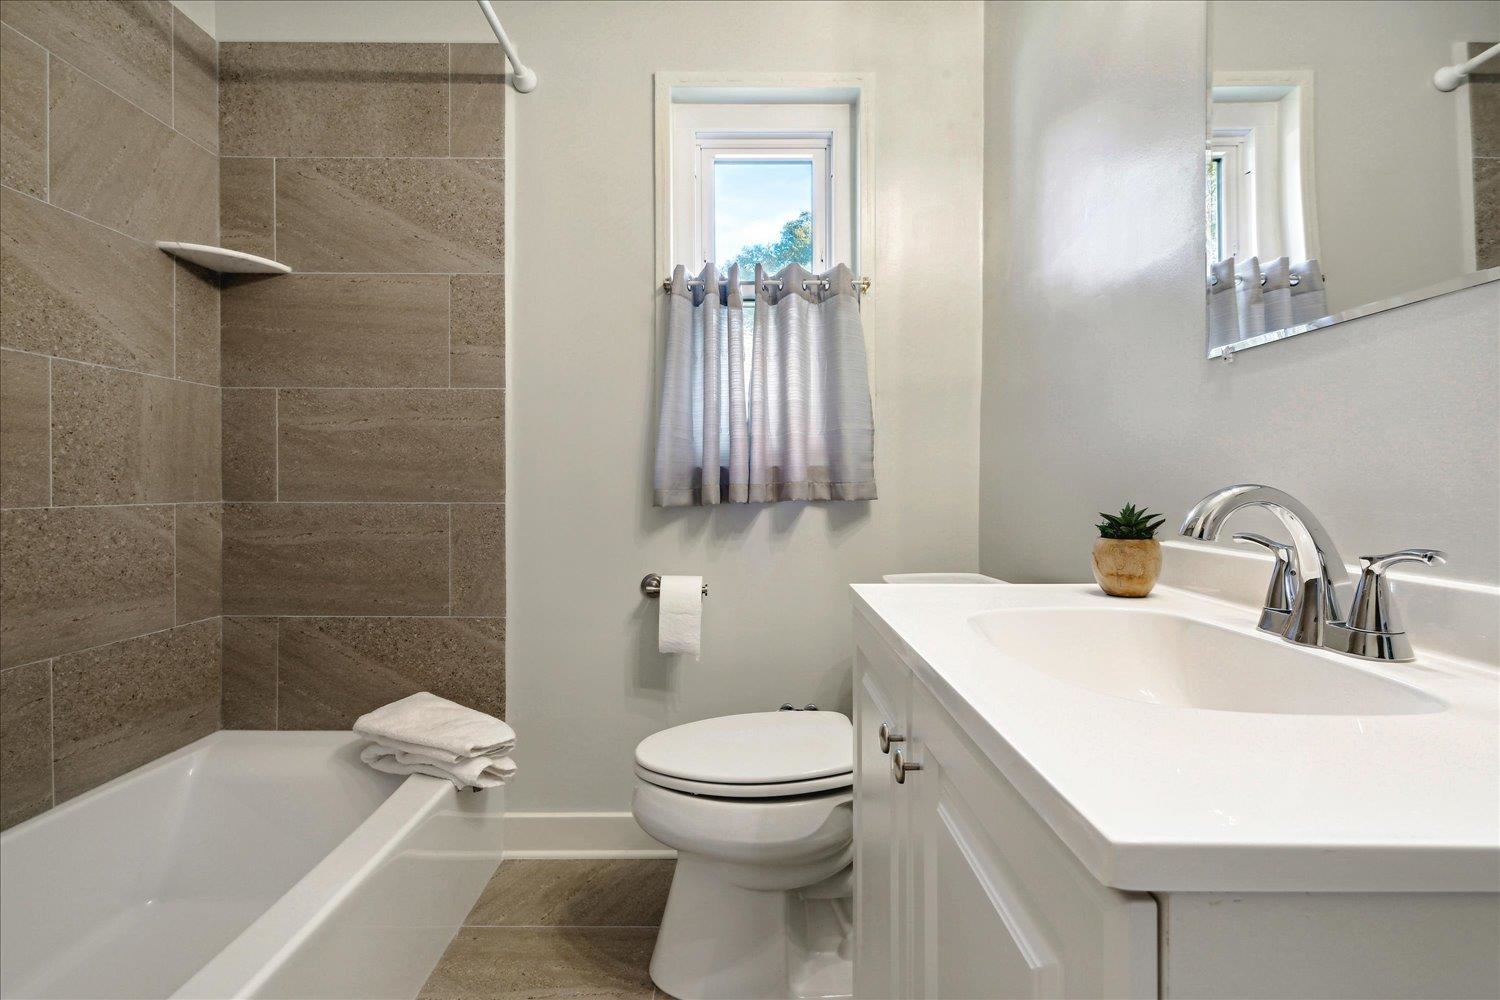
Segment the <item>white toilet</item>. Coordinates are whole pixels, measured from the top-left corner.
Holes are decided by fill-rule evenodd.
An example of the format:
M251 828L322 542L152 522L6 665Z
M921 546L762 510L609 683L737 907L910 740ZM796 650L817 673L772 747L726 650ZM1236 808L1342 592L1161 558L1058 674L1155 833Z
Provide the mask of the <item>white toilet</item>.
M677 865L649 972L657 987L681 1000L710 1000L847 996L851 994L852 727L845 715L820 711L780 711L712 718L655 733L637 746L633 813L643 830L678 852Z

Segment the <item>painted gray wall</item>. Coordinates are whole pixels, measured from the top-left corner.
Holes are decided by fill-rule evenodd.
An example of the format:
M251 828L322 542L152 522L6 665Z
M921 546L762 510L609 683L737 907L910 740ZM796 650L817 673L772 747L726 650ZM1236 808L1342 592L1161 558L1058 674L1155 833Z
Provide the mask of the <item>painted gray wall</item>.
M1447 548L1453 561L1441 571L1455 578L1494 583L1500 576L1500 432L1500 285L1491 284L1244 353L1232 364L1204 361L1201 210L1205 29L1202 3L991 3L986 10L985 312L980 539L982 571L1020 581L1088 580L1093 516L1129 500L1148 503L1177 523L1190 505L1213 488L1242 480L1272 483L1303 499L1324 521L1347 557L1415 545Z

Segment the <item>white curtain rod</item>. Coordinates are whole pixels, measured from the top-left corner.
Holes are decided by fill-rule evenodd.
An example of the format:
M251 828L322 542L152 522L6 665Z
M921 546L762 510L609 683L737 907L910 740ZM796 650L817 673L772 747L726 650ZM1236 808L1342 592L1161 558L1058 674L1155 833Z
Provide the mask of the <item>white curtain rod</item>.
M521 93L528 93L534 90L539 82L536 72L520 62L517 51L504 30L489 0L478 0L478 4L490 25L512 68L511 81L515 90Z
M1434 86L1440 91L1451 92L1466 81L1469 76L1481 65L1500 54L1500 44L1495 44L1464 63L1441 67L1433 76Z

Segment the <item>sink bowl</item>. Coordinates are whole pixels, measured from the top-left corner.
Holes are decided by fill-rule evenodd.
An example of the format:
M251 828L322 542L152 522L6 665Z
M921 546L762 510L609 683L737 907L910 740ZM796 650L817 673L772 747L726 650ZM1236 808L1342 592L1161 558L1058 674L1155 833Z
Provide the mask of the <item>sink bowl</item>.
M1334 656L1302 648L1270 636L1247 633L1175 613L1140 610L1081 608L1016 608L981 613L970 618L971 624L1004 656L1065 682L1115 697L1182 708L1250 713L1313 715L1395 715L1433 713L1447 708L1443 701L1407 685L1337 661Z

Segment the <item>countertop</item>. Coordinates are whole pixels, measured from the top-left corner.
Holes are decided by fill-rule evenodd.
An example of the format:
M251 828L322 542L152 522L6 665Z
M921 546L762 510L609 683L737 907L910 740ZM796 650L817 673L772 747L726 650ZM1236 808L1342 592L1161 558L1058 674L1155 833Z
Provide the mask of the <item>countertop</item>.
M1423 690L1448 704L1442 712L1388 716L1259 714L1171 707L1102 694L1043 674L991 645L968 619L1000 608L1129 606L1181 613L1279 643L1255 630L1255 610L1168 587L1136 602L1107 598L1092 585L854 585L856 613L877 631L1097 879L1118 889L1151 891L1500 892L1500 676L1491 666L1425 654L1412 663L1378 665L1323 651L1309 651Z

